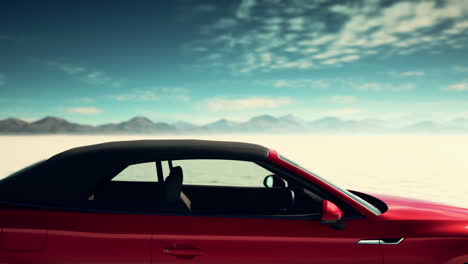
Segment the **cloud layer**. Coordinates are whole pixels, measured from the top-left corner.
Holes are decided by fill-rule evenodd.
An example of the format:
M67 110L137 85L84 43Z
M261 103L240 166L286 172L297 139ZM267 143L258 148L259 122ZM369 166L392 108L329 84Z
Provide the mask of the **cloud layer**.
M230 60L229 66L235 73L247 73L257 71L266 72L283 69L304 69L340 66L364 59L370 56L402 56L420 52L436 52L441 47L462 48L467 40L466 33L468 29L468 0L424 1L401 1L390 4L380 0L352 1L342 4L331 4L326 1L300 1L288 2L286 6L284 1L268 0L259 1L251 0L243 0L231 15L219 18L210 25L202 26L201 32L208 37L193 44L193 49L201 53L204 62L217 67ZM407 72L405 76L422 76L422 72Z

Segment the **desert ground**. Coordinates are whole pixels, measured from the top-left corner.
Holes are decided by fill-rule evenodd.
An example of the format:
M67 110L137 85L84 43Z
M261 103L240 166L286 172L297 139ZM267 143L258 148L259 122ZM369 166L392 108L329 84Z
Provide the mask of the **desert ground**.
M351 136L276 135L229 135L189 136L133 135L129 136L101 135L103 136L48 135L44 136L0 136L0 179L28 165L73 147L111 141L143 139L158 139L181 138L208 139L228 141L240 141L260 144L276 150L283 155L336 184L347 189L404 196L434 201L462 207L468 208L468 136L427 136L405 135Z

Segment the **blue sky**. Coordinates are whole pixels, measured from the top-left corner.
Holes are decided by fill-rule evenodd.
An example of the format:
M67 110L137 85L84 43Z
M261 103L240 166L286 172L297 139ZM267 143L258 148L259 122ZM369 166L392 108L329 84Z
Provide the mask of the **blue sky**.
M13 117L33 120L49 115L63 117L72 121L91 124L122 121L141 114L155 121L171 121L182 120L197 123L209 122L223 117L235 120L244 120L255 115L266 114L280 115L293 114L308 120L334 115L346 119L363 119L372 118L404 122L427 120L442 121L468 116L468 0L416 1L325 1L291 0L177 1L114 1L110 2L84 1L67 2L61 1L3 1L0 8L0 118Z

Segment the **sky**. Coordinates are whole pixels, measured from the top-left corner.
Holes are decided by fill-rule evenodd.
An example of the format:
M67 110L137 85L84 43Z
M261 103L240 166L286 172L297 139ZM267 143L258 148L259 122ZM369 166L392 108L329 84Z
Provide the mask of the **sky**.
M179 120L201 124L225 118L240 122L256 115L269 114L277 116L290 114L308 120L332 116L353 120L378 119L397 122L442 121L468 117L468 0L410 1L369 0L365 1L253 0L95 1L45 1L2 1L0 5L0 118L13 117L31 121L47 116L58 116L74 122L97 124L127 120L135 116L145 116L155 121L175 122Z

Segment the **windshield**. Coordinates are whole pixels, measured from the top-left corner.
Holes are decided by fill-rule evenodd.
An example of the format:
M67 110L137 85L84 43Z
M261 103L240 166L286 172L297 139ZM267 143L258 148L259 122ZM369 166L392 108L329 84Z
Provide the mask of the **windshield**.
M312 172L308 170L302 166L281 155L278 155L281 159L299 168L304 171L313 175L329 185L343 193L362 205L363 206L374 213L374 214L379 215L382 213L379 209L375 207L361 198L355 195L347 190L340 187L323 178Z

